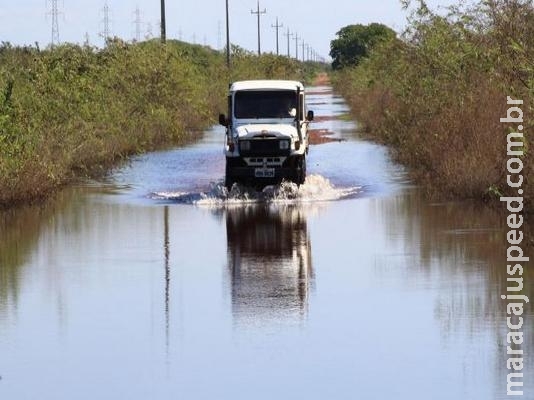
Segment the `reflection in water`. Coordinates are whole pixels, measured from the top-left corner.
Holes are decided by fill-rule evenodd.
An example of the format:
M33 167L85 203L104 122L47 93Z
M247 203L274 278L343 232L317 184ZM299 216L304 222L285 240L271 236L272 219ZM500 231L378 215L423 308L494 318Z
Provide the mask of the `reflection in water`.
M0 316L5 312L9 303L16 304L19 294L21 267L28 256L28 252L35 244L38 239L40 227L41 216L32 210L26 209L21 209L17 214L11 210L0 212Z
M429 204L420 191L408 190L402 195L382 202L376 217L385 219L391 249L402 245L406 252L414 255L413 262L408 265L410 282L416 281L423 286L432 287L437 293L434 299L434 315L439 324L444 343L448 345L460 338L468 338L471 345L488 331L492 336L492 343L496 350L496 376L505 377L508 372L505 367L506 341L506 303L499 295L507 293L507 273L505 225L507 216L500 211L482 207L476 202ZM526 267L524 275L525 285L522 294L534 299L534 272ZM531 355L534 348L534 335L531 329L525 329L524 343L517 348ZM534 313L534 301L525 305L526 319L532 320ZM382 259L382 266L391 265L392 259L386 253ZM530 370L534 362L532 357L525 360Z
M31 256L39 244L41 232L48 224L56 222L58 214L67 209L76 210L72 213L74 217L69 229L76 232L79 228L78 216L80 207L84 202L83 196L91 192L92 188L70 188L59 192L53 199L36 206L26 206L0 211L0 317L11 309L16 310L24 271L27 263L31 261ZM61 303L61 294L57 292L58 302L58 308L62 308Z
M267 205L261 205L226 210L226 224L228 251L228 266L231 277L233 315L239 319L256 323L260 319L270 320L284 317L305 316L307 309L309 290L314 280L311 255L311 247L306 218L304 210L296 206L274 207Z
M412 263L419 275L430 283L436 270L448 277L446 281L442 279L438 281L440 285L449 284L453 281L459 281L463 286L452 285L455 296L449 296L447 300L452 301L459 295L468 296L460 302L467 309L461 310L451 304L454 310L447 313L448 318L455 318L472 325L469 330L474 330L481 325L481 319L492 318L502 319L506 312L505 308L506 303L501 301L500 294L506 293L507 280L506 261L506 239L504 233L506 216L497 210L481 208L479 204L464 202L460 204L451 203L429 204L419 191L407 191L403 195L381 203L382 207L378 212L385 221L390 240L412 248L412 253L417 255L418 262ZM472 288L467 287L471 281L483 282L484 292L474 293ZM525 282L534 282L534 274L528 268L525 272ZM525 286L525 294L533 298L532 286ZM527 307L529 313L534 313L534 304L530 303ZM454 325L454 321L447 321L446 326L450 328ZM444 310L440 305L437 310Z
M364 185L364 192L345 201L332 201L311 221L309 207L320 207L316 201L299 205L259 204L221 210L219 203L198 207L144 198L149 193L171 190L202 193L211 181L220 181L223 161L205 164L220 152L220 132L213 132L200 144L187 148L147 155L132 163L132 172L120 178L127 188L91 187L63 191L52 201L39 207L0 212L0 399L70 399L168 399L172 398L271 399L286 398L295 393L302 398L461 399L506 399L506 304L499 296L507 291L505 217L475 204L461 203L429 204L417 190L398 190L384 149L355 140L318 146L310 154L310 167L317 176L326 176L340 188ZM526 267L524 292L532 301L525 306L525 369L527 377L533 366L534 274ZM326 95L315 95L319 115L338 115L342 104ZM319 127L342 133L344 122L324 120ZM320 271L320 286L315 291L310 236L314 238L313 267ZM532 381L526 382L525 393L532 393ZM217 218L213 218L212 206L217 207Z

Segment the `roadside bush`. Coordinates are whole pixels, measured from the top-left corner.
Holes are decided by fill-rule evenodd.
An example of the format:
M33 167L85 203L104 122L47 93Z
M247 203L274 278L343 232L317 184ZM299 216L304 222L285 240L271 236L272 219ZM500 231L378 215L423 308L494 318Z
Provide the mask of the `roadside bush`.
M481 2L468 8L457 6L449 8L446 16L431 12L422 0L412 16L409 27L401 40L392 40L375 48L368 59L363 61L355 68L342 70L335 77L334 84L347 98L354 112L369 136L391 145L398 160L411 167L414 174L432 194L449 197L493 198L507 193L506 174L506 137L509 128L500 123L500 118L505 116L507 95L524 100L527 136L534 126L532 118L533 93L534 25L534 8L531 1L497 0ZM525 189L528 200L532 195L532 189L527 183L532 164L529 151L525 157L527 185Z
M259 57L246 53L235 59L233 69L228 72L223 54L205 47L172 41L163 46L157 41L130 44L114 38L101 50L87 46L63 45L42 51L35 47L14 47L7 43L0 45L0 207L44 197L73 178L103 172L115 162L131 154L195 139L193 134L215 122L215 116L224 109L226 91L230 80L267 78L300 79L312 69L294 61L270 55Z

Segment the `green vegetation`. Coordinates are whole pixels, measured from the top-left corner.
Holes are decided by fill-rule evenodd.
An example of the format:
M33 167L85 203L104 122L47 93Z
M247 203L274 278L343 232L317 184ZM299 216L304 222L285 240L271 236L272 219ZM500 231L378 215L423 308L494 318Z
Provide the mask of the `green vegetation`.
M460 6L450 7L445 15L435 14L420 0L412 15L409 27L401 39L394 39L378 45L356 66L344 68L334 76L334 84L349 102L353 111L369 136L392 146L399 161L409 166L420 182L425 183L430 192L441 196L491 199L501 194L514 196L506 182L506 137L511 127L500 123L500 118L506 116L507 96L524 100L525 124L525 146L534 127L532 109L534 102L534 8L532 1L514 0L488 0L468 7ZM528 182L532 166L532 155L528 151L524 158L525 192L527 200L531 198L533 188Z
M396 32L382 24L374 23L366 26L359 24L346 26L336 33L337 38L331 42L331 50L330 55L333 60L332 65L333 69L340 69L351 66L355 66L363 59L368 57L369 53L378 43L391 40L396 36Z
M104 50L86 46L64 45L43 51L33 47L14 47L4 43L0 48L0 206L4 207L45 197L59 187L75 178L103 172L115 162L131 154L195 139L194 133L213 123L218 112L225 109L224 100L229 81L240 79L266 78L309 79L317 68L317 64L303 64L286 58L269 55L258 57L237 47L233 49L233 67L230 73L226 67L223 54L204 47L169 41L165 46L156 41L132 44L113 39Z

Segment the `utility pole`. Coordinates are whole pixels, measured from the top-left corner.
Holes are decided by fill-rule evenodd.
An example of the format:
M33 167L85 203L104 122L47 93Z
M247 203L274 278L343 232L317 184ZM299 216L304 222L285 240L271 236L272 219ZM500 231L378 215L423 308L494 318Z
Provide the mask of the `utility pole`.
M166 26L165 7L165 0L161 0L161 41L162 43L166 43Z
M302 41L302 60L304 63L305 59L305 43L306 42Z
M140 42L141 40L141 25L142 27L141 15L139 7L137 6L134 15L135 13L135 18L134 22L135 26L135 38L137 42Z
M287 33L286 33L283 35L287 37L287 57L290 58L290 39L292 35L290 32L289 27L287 29Z
M258 39L258 55L261 55L261 43L260 24L260 18L262 14L266 14L266 9L265 9L262 11L260 11L260 9L259 0L257 2L257 11L255 11L251 10L251 14L255 14L257 15L257 19Z
M279 54L279 28L283 27L283 24L279 24L278 21L278 16L276 19L276 23L275 25L271 25L271 27L276 28L276 51L277 57Z
M295 57L298 62L298 42L299 38L298 33L296 33L294 34L295 42Z
M51 9L47 14L47 15L51 15L52 19L51 36L51 45L52 47L57 44L59 44L59 31L58 18L59 14L58 5L58 0L49 0Z
M229 23L229 11L228 0L226 0L226 59L227 67L230 68L230 46Z
M103 26L103 30L100 34L100 35L104 40L105 44L106 44L111 35L110 26L110 9L107 1L106 1L102 10L103 18L102 22Z

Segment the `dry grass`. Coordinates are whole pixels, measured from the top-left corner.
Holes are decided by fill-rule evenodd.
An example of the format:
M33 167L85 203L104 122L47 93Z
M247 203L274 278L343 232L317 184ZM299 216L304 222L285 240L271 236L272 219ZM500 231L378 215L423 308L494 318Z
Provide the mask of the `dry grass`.
M499 122L506 114L508 96L524 100L527 142L529 133L534 127L531 109L534 100L532 59L534 59L534 41L528 30L517 29L528 19L534 22L534 10L531 5L524 4L519 12L507 2L498 3L489 9L482 7L445 18L429 14L413 23L411 39L395 41L377 49L370 58L354 68L343 70L335 76L334 85L344 95L357 119L363 124L366 134L373 139L390 145L397 160L408 166L417 180L433 195L443 197L495 199L510 192L506 182L506 136L511 128ZM532 166L530 151L524 157L526 183L525 192L528 204L533 194L528 179ZM517 18L514 31L507 36L498 31L499 20ZM523 44L517 55L506 60L499 51L504 45L509 51L511 42ZM483 21L481 26L463 25L461 15Z

